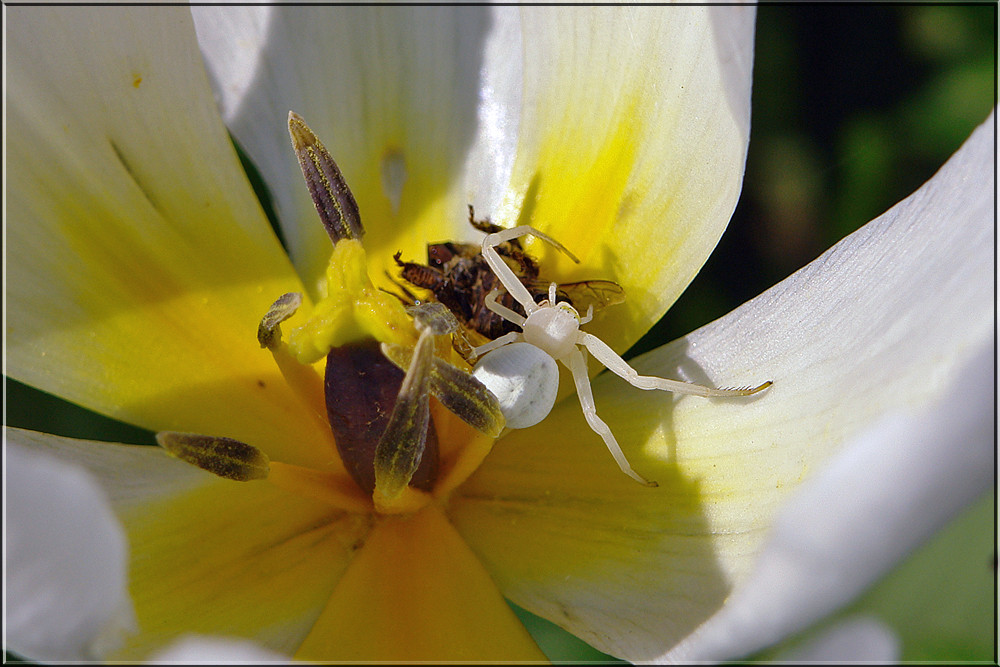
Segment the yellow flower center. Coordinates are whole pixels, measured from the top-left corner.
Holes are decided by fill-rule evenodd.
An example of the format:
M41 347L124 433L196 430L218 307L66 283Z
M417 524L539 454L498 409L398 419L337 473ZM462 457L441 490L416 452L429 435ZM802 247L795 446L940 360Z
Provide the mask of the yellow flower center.
M228 439L189 433L160 433L157 441L173 455L220 476L239 481L265 479L281 487L353 511L387 514L413 514L434 500L441 502L478 467L505 424L497 398L467 372L468 364L451 348L450 333L461 333L459 321L440 303L404 306L401 298L376 288L369 277L367 257L360 238L365 233L354 197L329 153L300 117L290 112L289 132L318 214L333 243L321 300L309 309L300 293L279 295L261 321L256 334L261 347L269 350L288 384L308 408L322 432L329 434L331 457L327 470L311 469L271 460L253 445ZM285 342L281 336L281 323L302 316ZM325 358L324 370L314 365Z
M278 339L270 347L284 374L297 392L309 401L316 379L301 376L302 369L313 369L312 364L326 357L323 385L325 413L341 459L347 472L380 513L412 513L434 499L442 500L473 472L489 451L499 426L482 433L462 422L431 395L430 384L447 365L456 373L463 373L465 364L453 350L448 337L422 337L399 298L375 288L368 276L366 254L359 239L344 239L335 244L326 275L326 295L316 304L304 322L290 331L287 346ZM427 348L421 370L427 380L416 390L411 386L422 374L406 373L398 366L414 368L414 354L399 351L417 350ZM421 427L408 412L426 411L426 426ZM289 369L289 357L302 366ZM387 357L379 347L382 343L391 354ZM451 394L469 394L451 389Z

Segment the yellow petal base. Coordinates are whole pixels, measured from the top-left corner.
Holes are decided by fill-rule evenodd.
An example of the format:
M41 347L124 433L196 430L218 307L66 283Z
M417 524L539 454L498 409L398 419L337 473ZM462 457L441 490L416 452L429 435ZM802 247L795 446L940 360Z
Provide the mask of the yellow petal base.
M296 659L334 661L468 662L473 661L506 662L543 662L547 660L503 598L491 578L436 505L431 505L410 517L385 517L378 523L336 587L328 605L295 655Z

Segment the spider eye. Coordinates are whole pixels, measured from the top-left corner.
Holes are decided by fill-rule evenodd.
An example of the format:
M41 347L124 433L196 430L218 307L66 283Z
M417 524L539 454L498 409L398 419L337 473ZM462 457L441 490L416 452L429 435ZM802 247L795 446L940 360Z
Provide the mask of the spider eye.
M580 319L579 312L568 302L563 301L556 304L555 303L555 307L570 314L575 317L578 322Z
M558 390L559 372L555 360L547 353L531 344L520 342L508 344L493 351L482 358L473 370L472 374L497 397L508 428L526 428L542 421L551 411Z

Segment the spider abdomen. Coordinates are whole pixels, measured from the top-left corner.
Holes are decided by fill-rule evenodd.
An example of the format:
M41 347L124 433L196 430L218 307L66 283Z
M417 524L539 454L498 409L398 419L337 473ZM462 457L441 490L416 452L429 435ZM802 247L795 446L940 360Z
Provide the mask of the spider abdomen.
M516 342L501 347L485 355L474 368L472 374L497 397L508 428L526 428L542 421L551 411L558 390L559 378L558 366L552 356L530 343Z

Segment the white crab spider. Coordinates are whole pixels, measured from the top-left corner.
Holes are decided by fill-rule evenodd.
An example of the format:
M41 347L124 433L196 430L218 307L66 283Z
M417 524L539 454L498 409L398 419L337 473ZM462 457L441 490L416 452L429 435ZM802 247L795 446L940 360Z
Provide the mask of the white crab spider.
M558 387L558 370L555 361L561 361L572 373L584 416L592 429L600 435L623 472L646 486L655 486L632 469L608 426L597 414L582 346L607 368L639 389L660 390L705 397L744 396L766 389L772 382L766 382L754 388L716 389L680 381L641 375L599 338L579 329L593 318L593 305L582 318L568 302L557 303L555 282L549 287L549 299L536 304L527 289L495 250L497 245L525 235L535 236L551 244L577 261L560 243L530 226L518 226L487 235L482 244L482 254L499 281L524 309L526 318L498 303L499 288L492 290L485 299L485 305L496 314L521 327L522 332L511 332L472 350L475 357L486 355L475 366L472 374L497 395L509 428L522 428L536 424L546 417L553 405Z

